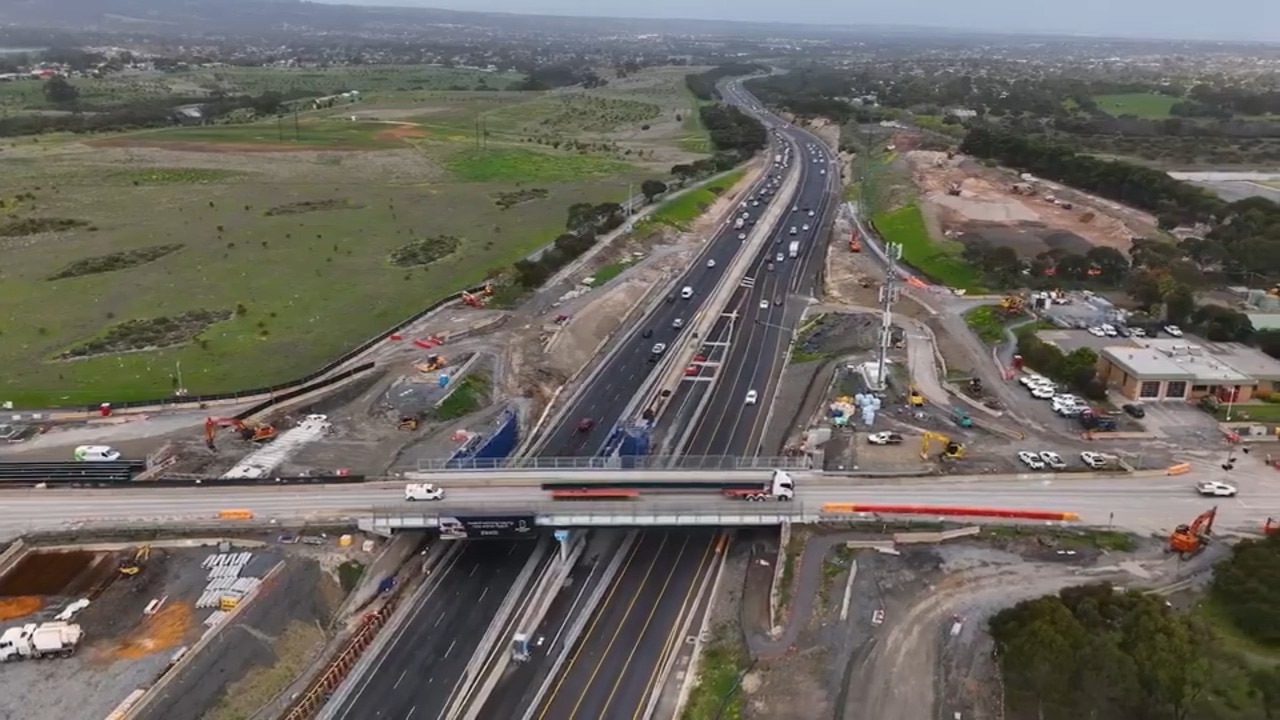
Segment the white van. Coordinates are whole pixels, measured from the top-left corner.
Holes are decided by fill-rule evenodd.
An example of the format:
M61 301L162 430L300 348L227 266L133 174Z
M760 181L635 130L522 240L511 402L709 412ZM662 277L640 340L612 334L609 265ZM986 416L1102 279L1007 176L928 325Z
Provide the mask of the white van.
M120 460L121 456L120 452L108 446L80 446L74 449L74 460L81 462L107 462Z
M443 489L431 483L423 483L419 484L410 484L405 486L405 501L434 501L443 499L444 495Z

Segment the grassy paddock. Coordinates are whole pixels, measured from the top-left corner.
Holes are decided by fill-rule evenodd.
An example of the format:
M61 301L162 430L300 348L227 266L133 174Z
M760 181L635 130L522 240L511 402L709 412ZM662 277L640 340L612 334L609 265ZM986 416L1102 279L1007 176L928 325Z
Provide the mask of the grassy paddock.
M647 223L668 225L686 231L692 222L703 215L710 206L722 195L733 188L745 177L746 169L733 170L699 188L690 190L661 204L647 219Z
M885 241L900 244L906 262L934 280L949 286L974 292L982 290L980 272L960 257L963 245L953 241L936 242L931 239L918 205L909 204L898 209L877 214L873 218L875 226Z
M1132 115L1147 119L1163 119L1169 117L1172 106L1180 100L1167 95L1152 93L1129 93L1125 94L1101 95L1092 98L1103 111L1113 116Z

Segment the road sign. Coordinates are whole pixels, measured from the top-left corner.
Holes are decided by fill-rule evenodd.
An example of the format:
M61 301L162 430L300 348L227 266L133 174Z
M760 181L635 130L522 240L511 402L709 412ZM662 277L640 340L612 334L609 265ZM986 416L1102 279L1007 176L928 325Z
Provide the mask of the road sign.
M525 515L475 515L440 518L439 527L442 539L531 539L536 537L536 517L532 514Z

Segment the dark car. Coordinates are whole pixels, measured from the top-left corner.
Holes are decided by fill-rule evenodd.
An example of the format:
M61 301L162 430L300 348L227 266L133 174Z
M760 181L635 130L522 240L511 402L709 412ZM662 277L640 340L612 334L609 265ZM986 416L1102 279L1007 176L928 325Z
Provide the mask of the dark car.
M1142 406L1134 404L1126 404L1121 407L1123 411L1132 417L1140 419L1145 417L1145 411Z
M650 327L642 332L642 338L649 338L653 336L653 331Z
M578 424L577 431L583 433L590 432L594 425L594 419L589 417L582 418Z

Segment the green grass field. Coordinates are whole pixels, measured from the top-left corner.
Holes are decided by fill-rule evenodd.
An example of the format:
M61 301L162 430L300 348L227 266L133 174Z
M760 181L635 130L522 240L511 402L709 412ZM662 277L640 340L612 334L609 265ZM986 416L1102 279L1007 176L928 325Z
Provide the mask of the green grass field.
M646 224L663 224L682 230L687 230L690 224L704 213L725 191L734 187L745 176L746 170L742 169L729 172L698 188L688 191L661 204L646 220Z
M1146 93L1131 93L1129 94L1101 95L1093 98L1101 110L1113 116L1131 115L1147 119L1163 119L1169 117L1169 112L1172 106L1180 100L1176 98L1162 94Z
M993 344L1003 341L1004 337L1005 320L998 307L993 305L984 305L969 310L964 315L967 324L984 343Z
M935 281L954 288L975 292L983 291L980 273L959 256L963 246L957 242L936 242L931 239L918 206L914 204L909 204L897 209L877 214L873 218L875 227L887 242L901 244L904 261Z
M22 407L54 407L164 397L181 383L190 394L231 391L290 381L308 373L434 301L509 265L562 233L566 210L574 202L621 201L630 183L661 176L675 158L689 159L677 145L685 134L675 115L688 111L687 96L675 81L687 69L673 68L630 77L595 94L600 101L531 93L388 87L370 92L356 105L302 114L297 139L291 121L141 131L97 139L70 136L57 142L17 140L5 143L6 172L0 178L0 225L10 220L67 227L59 232L0 238L6 250L0 297L11 319L0 328L0 399ZM441 236L459 238L458 249L427 265L404 269L390 263L393 250ZM124 333L132 348L70 361L54 358L88 342L115 342ZM685 203L663 210L672 223L688 223L716 193L701 189ZM341 73L325 73L321 81L301 74L260 80L262 87L305 81L348 87ZM523 134L531 122L565 137L548 143ZM475 117L486 117L487 146L475 147ZM562 141L590 125L591 143L569 146ZM193 317L229 318L187 331ZM409 133L387 133L396 123L420 123ZM712 185L728 188L743 176L736 172ZM499 200L520 196L504 210ZM578 111L591 117L564 120Z

